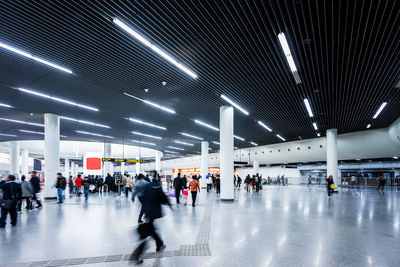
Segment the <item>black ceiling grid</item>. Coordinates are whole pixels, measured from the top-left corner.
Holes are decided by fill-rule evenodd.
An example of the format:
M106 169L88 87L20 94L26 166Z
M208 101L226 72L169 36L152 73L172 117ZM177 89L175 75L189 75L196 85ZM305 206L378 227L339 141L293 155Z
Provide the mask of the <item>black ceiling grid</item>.
M248 117L235 110L235 134L245 138L245 142L235 140L235 147L248 147L251 140L261 145L281 142L274 134L279 134L289 141L317 136L311 124L316 121L322 134L329 128L337 128L340 134L363 130L370 123L376 128L387 127L400 116L400 95L395 85L400 78L400 1L335 1L230 1L226 0L200 1L126 1L41 1L0 1L0 42L10 44L72 70L73 74L69 75L0 48L0 101L13 105L15 109L0 108L0 117L43 123L43 113L49 112L108 125L111 130L67 121L61 123L61 133L69 137L64 140L99 140L103 138L80 135L74 131L80 130L114 136L117 143L139 138L129 132L134 130L163 137L161 141L141 137L142 141L157 143L156 149L165 150L168 145L183 147L186 153L200 152L200 142L180 135L179 132L187 132L211 141L218 141L219 133L192 122L196 118L219 127L219 106L228 104L219 97L223 93L251 112ZM144 46L113 23L114 16L121 19L197 74L199 79L193 79ZM85 110L18 92L16 87L25 87L99 108L99 112ZM277 37L280 32L285 32L302 84L296 84ZM41 139L42 136L18 133L19 128L42 132L43 128L0 121L1 133L18 134L17 139ZM166 113L123 95L124 91L136 96L175 109L176 115ZM169 128L165 131L131 123L126 118L131 116ZM315 117L309 118L303 103L304 98L309 98ZM371 118L385 100L388 105L377 120ZM272 134L256 124L259 119L274 129ZM196 143L194 147L179 146L174 140ZM1 136L0 141L13 139ZM210 143L210 148L219 149L216 145Z

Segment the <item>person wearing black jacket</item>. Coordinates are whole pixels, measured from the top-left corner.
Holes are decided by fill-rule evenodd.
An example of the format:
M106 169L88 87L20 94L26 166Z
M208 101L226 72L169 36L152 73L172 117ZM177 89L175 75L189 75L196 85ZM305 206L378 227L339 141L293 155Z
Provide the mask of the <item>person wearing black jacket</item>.
M37 204L36 208L39 208L43 206L39 198L38 194L39 194L41 190L40 185L40 181L38 177L36 176L36 172L32 170L30 182L33 188L33 196L32 200L35 200Z
M18 202L20 202L22 198L22 191L21 186L20 184L15 182L15 178L16 179L14 175L9 175L6 183L2 184L3 195L2 199L5 200L12 200L11 209L1 208L0 227L0 228L4 228L6 223L7 214L9 213L11 218L11 222L12 226L16 226L18 217L17 214L17 206Z
M113 188L113 182L114 180L112 176L108 173L105 180L105 184L107 184L107 192L111 192Z
M140 244L131 255L131 259L137 264L143 263L143 259L140 259L146 244L146 240L149 235L155 240L156 244L156 252L161 251L165 249L165 245L157 233L153 223L155 219L163 217L161 205L164 204L168 205L171 209L171 206L167 196L163 193L162 186L158 180L157 180L155 175L152 181L145 186L143 194L144 199L143 206L143 210L146 217L148 221L139 225L138 230L141 240Z
M178 173L178 176L174 179L173 183L175 191L176 201L177 204L180 204L180 194L183 188L186 184L184 185L184 181L182 177L181 179L181 173Z
M98 177L97 182L97 189L99 193L102 193L103 191L104 182L102 177Z
M332 175L331 175L327 178L326 182L327 180L327 188L328 196L330 196L332 191L334 190L331 188L331 185L335 184L334 183Z
M56 202L60 204L63 203L64 197L64 192L67 184L66 182L66 178L62 176L62 174L61 173L57 173L57 180L55 186L57 188L58 196L58 202Z

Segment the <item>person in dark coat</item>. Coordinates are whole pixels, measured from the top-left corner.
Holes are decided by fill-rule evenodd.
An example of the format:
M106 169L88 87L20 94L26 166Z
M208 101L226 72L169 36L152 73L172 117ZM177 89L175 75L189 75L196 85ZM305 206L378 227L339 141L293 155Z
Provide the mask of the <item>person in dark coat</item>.
M66 178L62 176L62 174L61 173L57 173L57 178L55 186L57 188L58 198L58 202L56 202L60 204L63 203L64 197L64 192L66 188L67 184Z
M102 177L98 177L97 182L97 189L99 193L102 193L103 191L104 182Z
M331 174L327 179L326 182L327 180L327 188L328 196L330 196L332 191L334 190L331 188L332 187L330 186L334 184L333 177Z
M107 192L111 192L113 188L113 186L114 180L112 176L108 173L106 177L105 182L107 185Z
M21 201L22 197L22 191L21 186L20 184L15 182L16 178L14 175L9 175L6 182L2 186L3 195L2 199L5 200L12 200L12 204L10 209L2 208L1 207L0 228L4 228L6 223L6 219L9 212L11 218L11 222L12 226L16 226L17 222L18 215L17 210L17 204Z
M143 263L141 256L145 247L147 237L150 236L155 240L156 244L156 251L161 251L165 249L165 245L157 233L153 223L155 219L163 217L161 204L167 204L171 209L171 205L169 201L167 196L163 192L161 184L157 180L155 175L152 181L145 186L144 191L144 195L143 210L146 217L148 221L139 225L138 230L141 240L141 242L132 254L131 258L137 264Z
M176 201L177 204L180 204L180 194L184 186L186 186L186 183L185 185L183 184L184 182L183 178L181 178L181 173L178 173L178 175L174 180L173 182L175 191Z
M37 173L34 171L32 171L31 176L30 182L33 188L33 196L32 200L35 200L37 204L38 205L34 208L39 208L43 206L38 196L41 190L40 185L40 181L39 177L36 176Z

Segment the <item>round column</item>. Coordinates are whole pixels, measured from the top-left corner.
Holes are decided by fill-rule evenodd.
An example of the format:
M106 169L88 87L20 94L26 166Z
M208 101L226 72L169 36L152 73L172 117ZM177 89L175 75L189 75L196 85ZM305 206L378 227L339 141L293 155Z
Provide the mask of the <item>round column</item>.
M220 154L221 192L220 196L222 200L234 200L234 186L233 182L234 168L234 160L233 156L234 152L234 145L233 134L234 124L233 120L234 116L234 112L233 107L227 106L221 106L220 109Z
M207 187L206 186L206 176L208 175L209 161L209 143L206 141L202 141L201 144L201 175L200 186L203 188Z
M29 159L28 157L29 153L27 149L21 149L21 175L25 175L26 178L28 178L29 171L28 168L29 163Z
M256 160L254 160L253 163L253 173L255 174L259 173L259 162Z
M64 174L65 178L67 178L68 179L70 175L70 162L69 158L65 158L65 163Z
M18 180L19 176L19 142L17 141L14 141L10 142L10 174L15 176Z
M156 153L155 151L155 169L157 172L158 173L162 172L161 171L161 162L162 152L157 151Z
M54 114L47 113L44 114L45 130L45 139L44 143L45 149L44 157L45 165L45 198L50 199L55 199L57 196L57 191L53 186L56 182L57 176L57 172L59 172L59 165L60 160L59 155L60 131L60 123L59 116Z
M72 178L76 178L75 170L75 166L74 162L71 162L71 171L70 169L71 175L74 177Z
M139 174L140 173L140 169L141 169L140 163L136 163L135 167L136 165L136 174ZM139 160L140 160L140 156L136 156L136 159Z
M338 175L338 160L337 139L337 129L329 129L326 134L327 136L327 176L328 178L331 174L332 175L334 182L337 186L341 184L340 183Z
M104 162L103 165L103 174L105 178L108 174L112 175L112 162ZM106 158L111 158L111 154L112 152L111 147L111 143L104 143L104 150L103 157Z

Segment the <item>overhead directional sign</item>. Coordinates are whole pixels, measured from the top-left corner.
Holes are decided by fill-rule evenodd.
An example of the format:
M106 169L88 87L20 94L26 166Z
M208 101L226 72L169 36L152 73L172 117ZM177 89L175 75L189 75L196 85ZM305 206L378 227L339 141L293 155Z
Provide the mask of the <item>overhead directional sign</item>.
M144 161L142 160L135 159L131 159L115 158L102 158L102 161L105 162L119 162L136 163L141 163Z

